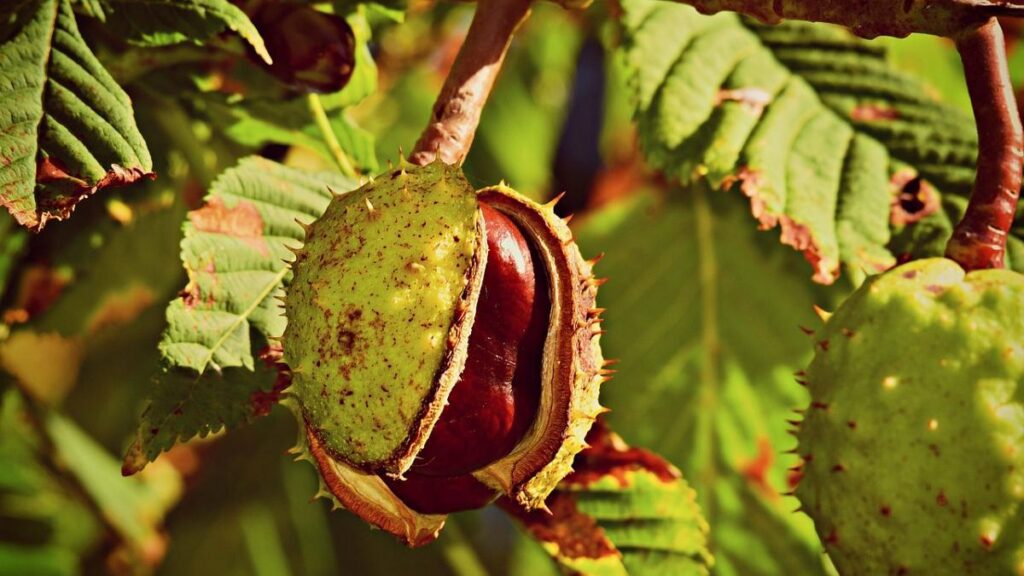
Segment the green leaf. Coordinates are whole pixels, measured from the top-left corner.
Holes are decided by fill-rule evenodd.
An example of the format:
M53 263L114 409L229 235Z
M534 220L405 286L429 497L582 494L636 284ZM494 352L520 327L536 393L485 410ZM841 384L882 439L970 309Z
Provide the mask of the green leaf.
M750 198L752 212L763 228L781 227L781 241L804 253L820 283L833 283L843 262L857 275L884 270L896 262L887 244L897 224L890 225L890 207L902 189L894 182L902 171L923 178L920 194L968 194L973 179L976 139L971 118L960 110L932 100L921 83L889 66L881 44L859 40L840 27L791 22L770 28L726 13L705 17L689 6L656 0L625 0L623 22L625 34L623 54L632 74L630 82L642 145L651 164L684 183L705 178L714 188L736 188ZM939 202L925 203L933 211Z
M408 8L408 0L382 0L367 2L356 0L332 0L336 13L343 14L364 10L367 17L374 20L381 20L399 23L405 21L405 13Z
M266 97L250 84L243 95L235 94L227 96L217 93L208 93L199 101L212 120L228 137L245 146L258 147L268 143L276 143L307 148L316 152L329 164L333 164L334 158L314 120L308 100L303 98ZM349 81L342 90L319 97L328 117L334 134L342 148L358 168L367 173L376 173L379 169L373 134L359 126L352 118L347 109L358 104L377 90L378 72L367 43L370 38L370 30L363 16L357 12L346 17L356 36L355 67ZM261 73L258 78L263 81L266 75Z
M792 378L807 360L811 343L798 327L815 322L812 304L829 302L816 286L802 280L799 256L776 245L764 244L742 209L728 199L697 186L661 197L647 192L612 204L582 220L576 232L583 253L606 252L595 272L609 278L597 297L604 314L602 346L606 357L620 359L615 378L602 388L602 403L613 408L608 423L623 435L679 465L696 491L711 529L710 541L717 575L823 574L821 548L809 518L792 513L799 503L791 496L787 469L798 462L788 451L796 444L786 431L786 418L808 401L804 390Z
M331 199L331 190L342 192L355 188L356 183L346 177L332 173L312 173L285 167L259 157L249 157L222 174L214 183L203 207L189 213L182 245L182 258L189 280L182 297L172 302L167 311L168 328L160 347L170 366L188 368L200 374L211 368L244 367L250 370L254 367L249 338L250 326L267 338L278 338L286 327L282 307L275 297L283 297L283 283L291 274L286 262L292 259L290 248L300 247L304 236L302 226L318 218Z
M122 470L123 474L135 474L177 443L196 437L203 438L224 428L236 428L268 413L269 403L276 402L275 386L279 372L269 366L261 365L253 369L229 368L200 375L182 368L168 368L153 379L145 408L140 418L138 429L124 456Z
M78 492L68 485L67 480L56 473L47 458L46 445L29 413L23 396L13 388L0 384L0 576L21 576L27 574L54 575L77 575L82 559L96 549L104 535L104 526Z
M105 187L132 183L143 177L151 177L152 162L146 145L136 126L129 98L105 70L82 39L68 0L21 0L0 27L0 201L22 225L38 230L50 219L66 219L79 201Z
M74 424L54 411L45 415L45 430L54 448L54 457L66 472L73 476L102 515L105 521L129 547L136 563L144 562L147 552L162 542L161 526L163 518L170 507L175 504L182 491L181 478L171 465L165 466L144 477L128 478L121 477L119 462Z
M646 576L658 574L675 575L706 575L714 561L707 547L708 526L695 499L695 493L672 465L650 452L626 446L622 440L599 421L587 437L589 447L576 458L573 471L546 501L547 511L524 512L508 501L500 504L517 519L554 559L566 573Z
M225 126L224 133L233 140L246 146L257 147L267 143L276 143L304 147L315 151L327 162L333 162L333 158L312 118L306 98L281 102L258 100L231 104L208 100L208 110L216 115L218 123ZM358 167L367 173L376 173L379 169L375 148L375 140L372 134L356 125L342 109L335 108L328 111L331 126L340 145Z
M114 458L70 421L56 413L31 406L16 389L0 385L0 554L0 574L77 574L83 559L93 552L108 535L105 528L110 527L128 562L140 566L162 542L161 526L166 512L181 494L181 478L171 465L163 466L143 478L123 479Z
M148 46L162 46L189 41L199 43L221 32L227 28L237 33L250 44L257 54L267 63L271 63L271 58L257 29L244 12L227 0L98 0L104 10L93 15L106 21L107 25L131 42Z
M158 378L125 461L125 470L133 473L178 441L248 422L263 412L259 402L261 393L268 393L276 380L276 371L268 367L257 370L254 349L272 366L275 358L273 349L263 344L281 336L286 324L280 299L284 294L284 283L290 276L291 248L299 248L305 235L302 226L318 218L331 200L331 191L344 192L356 187L352 180L334 173L315 173L289 168L258 157L249 157L222 174L214 183L204 206L189 213L182 245L182 259L190 280L181 297L170 303L167 310L168 326L160 346L167 368Z

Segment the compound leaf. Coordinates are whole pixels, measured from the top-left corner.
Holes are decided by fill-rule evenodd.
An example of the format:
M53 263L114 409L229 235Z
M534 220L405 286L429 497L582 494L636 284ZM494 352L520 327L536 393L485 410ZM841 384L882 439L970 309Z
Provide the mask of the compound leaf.
M787 469L798 461L789 453L796 441L787 434L786 418L808 401L804 390L792 378L806 361L810 343L798 327L814 323L813 303L822 303L824 289L799 279L803 264L795 253L761 241L740 206L699 184L659 196L648 192L612 203L582 219L575 230L583 253L607 252L595 272L610 279L597 298L604 313L602 347L606 357L619 359L616 377L602 387L602 400L614 409L608 416L609 424L636 445L650 449L679 466L695 490L711 530L709 544L715 559L716 575L823 574L821 547L809 518L793 513L799 502L785 494L790 488Z
M524 512L508 501L501 501L500 505L517 519L567 573L645 576L658 574L685 575L708 575L713 560L707 546L708 526L702 515L693 491L675 467L651 452L629 447L600 421L593 428L586 439L590 447L578 455L574 463L574 472L564 479L545 503L549 511Z
M940 212L942 193L966 196L972 183L977 144L972 119L964 113L931 98L921 83L891 67L878 43L867 42L838 27L794 22L769 27L728 13L705 17L689 6L657 0L625 0L623 22L625 37L622 51L632 75L630 83L642 145L651 164L683 183L705 179L715 188L736 188L749 198L752 211L763 229L780 227L782 242L802 252L814 268L814 280L829 284L837 278L842 262L858 275L883 271L897 261L889 238L923 218L940 218L939 228L948 229L948 216ZM921 247L903 244L898 248L914 253Z
M265 411L261 401L277 381L274 366L279 351L267 344L282 335L286 322L281 301L290 270L286 262L292 259L290 248L300 248L304 237L303 225L318 218L331 200L331 190L342 192L356 187L352 180L334 173L316 173L291 168L257 157L249 157L222 174L214 183L203 207L189 213L182 243L182 259L190 281L179 298L168 304L167 327L160 346L167 370L159 375L134 440L125 459L125 472L135 472L177 441L244 423ZM265 366L257 366L256 356L263 358Z
M257 28L240 8L226 0L97 0L98 4L91 11L93 15L106 21L108 25L131 42L148 46L161 46L190 41L201 42L221 32L227 28L237 33L252 46L253 50L265 61L269 63L271 59Z
M22 225L38 231L50 219L66 219L79 201L105 187L132 183L143 177L151 177L152 161L145 143L136 125L130 100L99 62L81 37L69 0L23 0L15 5L7 21L0 23L0 201Z

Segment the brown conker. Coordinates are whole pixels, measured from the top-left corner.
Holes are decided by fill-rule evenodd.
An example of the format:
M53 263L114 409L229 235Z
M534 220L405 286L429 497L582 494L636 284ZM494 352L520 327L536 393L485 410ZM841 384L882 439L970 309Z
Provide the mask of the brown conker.
M457 168L435 163L422 168L400 168L332 201L322 218L306 229L306 246L297 253L285 306L290 325L283 338L285 356L294 376L290 395L305 432L299 454L308 454L323 477L324 493L370 522L415 545L434 539L447 513L481 506L501 494L529 509L539 507L569 469L601 407L597 400L599 385L605 378L599 344L600 311L594 303L598 283L553 206L534 203L502 185L474 192Z
M508 454L523 436L534 419L539 401L542 354L550 306L546 279L542 269L535 269L532 251L522 233L508 217L481 201L480 208L484 218L489 253L474 322L471 330L465 368L426 444L410 470L415 473L433 476L454 476L471 472Z
M347 85L355 66L355 37L351 27L345 19L339 16L321 12L304 3L294 2L263 1L249 8L249 15L263 39L273 62L268 65L258 58L251 58L262 66L272 75L294 90L302 92L327 93L339 91Z

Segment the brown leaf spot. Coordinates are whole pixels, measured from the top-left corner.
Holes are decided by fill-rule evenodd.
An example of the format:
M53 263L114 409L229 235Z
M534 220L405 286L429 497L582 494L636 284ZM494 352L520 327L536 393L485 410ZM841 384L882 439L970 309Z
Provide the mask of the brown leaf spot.
M903 226L917 222L938 211L940 207L940 201L939 196L934 187L917 175L913 170L905 169L894 173L890 181L890 188L892 195L890 221L893 226Z
M761 230L767 230L779 225L781 229L780 240L783 244L788 245L801 252L814 270L813 280L822 284L832 284L838 276L839 263L831 258L826 259L808 227L783 214L770 213L761 193L763 182L760 172L743 166L737 174L723 181L723 187L729 188L738 181L742 192L750 201L751 213L758 221Z
M812 279L820 284L829 285L833 283L838 276L839 264L831 259L826 259L822 253L809 228L805 225L797 222L786 216L780 216L779 220L781 228L781 242L801 252L811 265L815 272Z
M574 472L565 478L564 483L582 486L586 486L607 477L614 477L622 487L629 486L628 472L645 471L653 474L664 482L673 482L681 477L681 473L667 461L648 451L627 446L620 437L612 432L602 420L598 420L592 427L586 438L589 447L578 454L573 463Z
M528 512L503 497L498 504L511 515L519 520L539 542L554 544L558 547L557 556L569 558L585 558L596 559L622 556L608 538L603 528L599 526L594 518L579 511L573 498L572 492L555 492L548 499L546 504L551 513L540 510Z
M202 208L189 212L188 217L190 221L197 230L217 234L221 234L241 239L264 256L269 255L269 247L263 237L263 230L264 224L261 216L255 205L248 201L239 201L232 207L228 208L220 197L211 197Z
M851 110L850 116L852 120L860 122L874 122L895 120L900 117L899 112L893 107L882 104L861 104L856 106Z
M762 88L752 87L737 89L721 89L716 93L715 100L716 106L728 101L736 102L756 116L760 116L773 99L772 94Z
M88 183L69 174L60 161L52 157L45 157L37 162L36 181L40 183L69 182L80 188L88 188Z
M197 272L192 271L186 267L189 276L189 280L186 286L179 294L186 308L190 310L195 308L201 305L211 307L215 304L216 300L215 294L216 288L219 284L219 277L216 276L216 269L215 264L212 260L207 263L203 269L198 272L210 276L213 281L213 287L208 290L205 299L203 297L203 292L196 277Z
M36 214L11 212L20 223L37 232L41 230L49 220L63 220L69 217L78 203L101 189L132 184L142 179L155 180L155 173L145 171L139 168L126 168L113 163L108 172L94 184L90 184L84 180L69 173L65 167L58 159L51 157L44 157L37 162L36 179L37 183L49 185L51 192L40 198Z

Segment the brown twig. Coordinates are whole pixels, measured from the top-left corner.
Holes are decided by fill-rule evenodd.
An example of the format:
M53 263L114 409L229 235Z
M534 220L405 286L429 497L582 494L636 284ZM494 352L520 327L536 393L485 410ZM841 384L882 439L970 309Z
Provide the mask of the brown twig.
M997 20L993 18L957 36L957 47L962 60L978 132L979 150L975 183L965 215L955 229L946 249L946 256L956 261L966 270L1003 267L1007 236L1012 225L1020 192L1024 154L1024 136L1007 67L1003 35Z
M883 35L902 37L912 33L925 33L943 36L956 36L960 31L992 16L1024 16L1024 4L1017 0L849 0L842 1L806 0L676 0L693 6L703 13L730 11L742 13L769 24L775 24L785 19L832 23L848 27L857 35L869 38Z
M515 31L529 14L531 0L479 0L475 14L467 35L434 106L430 122L417 143L409 159L412 164L425 165L438 157L447 164L460 164L470 149L483 107L492 89Z

